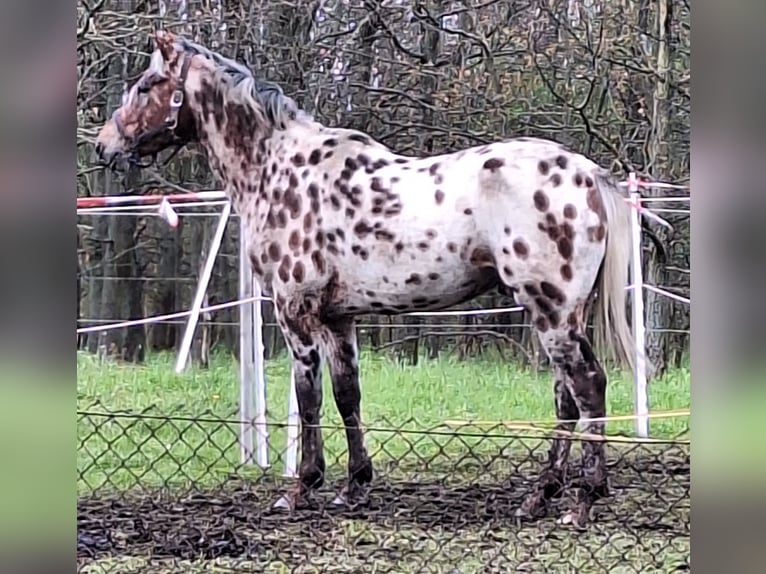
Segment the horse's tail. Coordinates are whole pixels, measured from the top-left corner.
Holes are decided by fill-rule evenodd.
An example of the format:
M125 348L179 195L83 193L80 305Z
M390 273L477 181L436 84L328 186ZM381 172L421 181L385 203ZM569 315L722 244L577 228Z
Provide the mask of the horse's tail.
M608 174L596 175L596 183L605 211L607 223L606 244L606 251L595 287L598 293L594 313L594 340L596 347L604 350L620 366L628 366L632 373L636 370L634 357L635 343L627 318L626 303L626 288L629 278L629 268L632 246L631 221L631 208L620 191L614 179Z

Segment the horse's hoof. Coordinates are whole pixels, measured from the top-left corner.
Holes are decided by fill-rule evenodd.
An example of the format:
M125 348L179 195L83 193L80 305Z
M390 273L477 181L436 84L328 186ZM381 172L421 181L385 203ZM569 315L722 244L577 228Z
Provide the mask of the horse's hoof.
M338 507L343 507L351 509L366 505L369 501L370 487L369 485L364 485L354 484L354 485L344 487L336 496L332 501L332 505Z
M280 511L293 512L295 509L295 501L293 496L287 495L283 495L273 504L272 509Z
M347 499L344 493L340 492L335 496L331 502L331 505L338 507L345 507L347 504Z
M569 527L579 530L585 530L588 522L588 511L581 508L576 509L568 512L563 515L557 520L557 524L562 526Z

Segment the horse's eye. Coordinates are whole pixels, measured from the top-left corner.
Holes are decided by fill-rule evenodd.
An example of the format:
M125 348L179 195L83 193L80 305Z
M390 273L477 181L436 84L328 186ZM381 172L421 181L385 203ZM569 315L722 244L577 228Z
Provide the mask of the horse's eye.
M144 94L149 92L151 88L151 85L145 83L141 83L137 88L137 92L140 94Z

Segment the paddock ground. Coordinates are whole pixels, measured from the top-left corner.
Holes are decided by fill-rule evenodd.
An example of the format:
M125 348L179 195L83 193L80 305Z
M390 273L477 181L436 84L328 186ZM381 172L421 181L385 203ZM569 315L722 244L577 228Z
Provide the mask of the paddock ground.
M85 573L153 574L206 572L333 573L371 572L461 574L492 572L574 573L579 572L681 572L690 570L690 478L688 445L646 445L621 455L619 446L610 448L610 496L594 508L595 520L584 533L573 532L554 523L570 500L566 495L554 503L550 517L520 524L513 515L539 467L525 460L505 466L517 469L503 480L479 461L467 458L453 467L418 469L416 464L402 473L380 469L368 506L352 511L339 511L325 507L338 486L335 479L322 489L314 507L300 510L291 516L269 509L286 484L278 479L251 480L237 475L218 486L201 489L100 489L78 497L78 571ZM334 479L342 477L342 468L335 467L327 474ZM579 456L573 451L572 465L579 464Z

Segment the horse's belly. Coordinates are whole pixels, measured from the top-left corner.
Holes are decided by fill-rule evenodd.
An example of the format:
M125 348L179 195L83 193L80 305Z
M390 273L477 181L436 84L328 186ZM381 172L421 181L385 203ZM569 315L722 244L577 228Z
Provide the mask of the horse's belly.
M394 265L376 265L376 261L370 261L368 265L363 265L355 272L351 273L346 282L349 310L353 312L392 313L442 309L464 302L484 292L495 285L497 281L497 275L495 269L471 267L456 259L441 265L413 265L400 268Z

